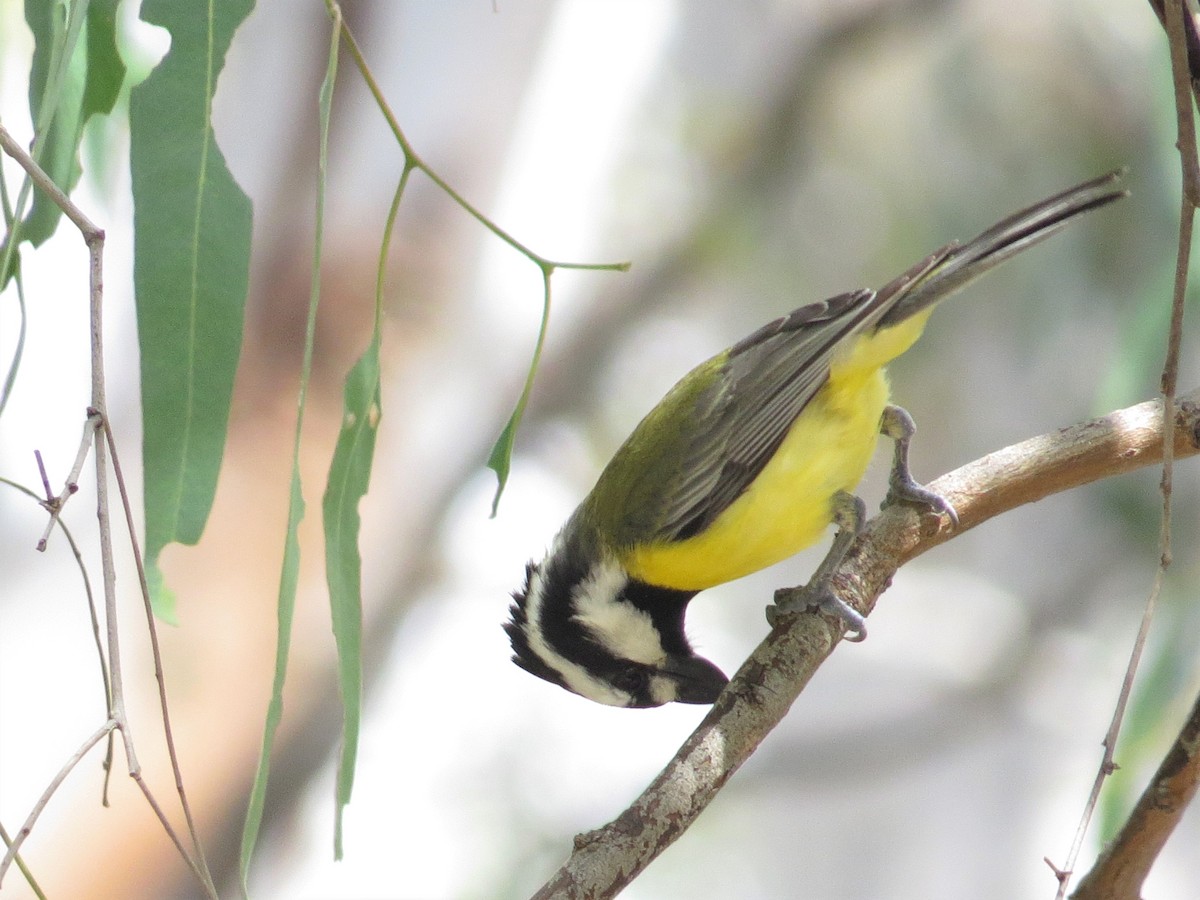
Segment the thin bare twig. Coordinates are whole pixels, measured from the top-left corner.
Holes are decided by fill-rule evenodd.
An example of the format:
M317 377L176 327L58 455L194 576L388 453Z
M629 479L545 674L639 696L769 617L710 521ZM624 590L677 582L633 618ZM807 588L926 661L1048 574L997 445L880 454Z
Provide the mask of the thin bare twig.
M1094 866L1080 881L1072 900L1135 900L1142 896L1142 886L1150 870L1197 791L1200 780L1200 694L1196 701L1177 738L1114 840L1105 848Z
M1184 10L1188 13L1184 18L1187 68L1191 83L1193 93L1200 101L1200 25L1197 21L1197 14ZM1151 6L1163 27L1167 28L1164 0L1148 0Z
M54 503L55 496L49 482L49 478L40 450L34 449L35 457L44 491L44 495L47 503Z
M14 854L14 861L35 896L40 900L46 900L45 895L32 872L28 868L20 854ZM12 839L4 827L0 822L0 839L2 839L6 848L10 846Z
M0 125L0 149L16 161L26 172L35 186L43 192L75 225L87 242L89 235L104 234L70 199L54 182L2 125Z
M115 728L116 724L113 720L109 720L86 739L71 757L66 761L35 803L21 828L12 839L3 858L0 862L0 883L24 841L32 831L34 825L60 785L91 748Z
M121 500L138 576L151 648L167 751L175 782L175 786L193 845L193 851L199 866L198 874L214 897L216 893L207 865L200 836L184 786L181 768L171 725L161 650L141 551L137 541L135 523L127 487L120 464L115 438L106 419L103 423L103 432L111 454L114 477Z
M126 710L118 628L116 582L108 488L108 452L116 447L107 421L105 378L103 359L103 272L104 232L87 218L0 124L0 148L25 169L31 181L47 195L79 229L89 252L89 294L91 381L92 394L85 435L66 489L76 482L86 456L86 444L92 440L98 427L104 429L105 439L94 441L98 521L110 682L106 691L108 698L108 722L80 752L79 757L105 733L120 731L130 776L135 781L158 820L211 899L218 896L202 852L200 839L183 790L169 722L156 632L151 624L151 635L169 751L196 858L187 851L142 776ZM73 758L42 796L47 801L79 759ZM46 803L39 801L14 845L29 832ZM131 538L135 535L123 479L118 477ZM0 882L11 860L12 849L0 865ZM149 598L143 573L142 588L144 597ZM47 505L60 507L64 496ZM105 766L111 770L111 747ZM119 463L114 456L114 470L119 472Z
M806 614L782 617L786 625L773 631L747 660L707 716L660 775L627 810L607 826L577 838L573 855L535 896L605 898L618 892L692 824L730 777L786 713L812 676L832 651L844 627L823 616ZM1162 461L1162 402L1152 401L1000 450L936 480L929 487L949 499L959 513L960 529L927 534L914 510L894 505L870 521L834 577L833 586L839 597L861 612L868 613L901 564L998 514L1058 492ZM1174 450L1178 458L1200 453L1200 393L1199 389L1180 401Z
M107 475L108 445L107 440L96 440L94 447L100 549L107 625L108 653L112 682L110 717L116 722L122 738L130 777L135 781L167 834L204 888L206 895L215 899L217 894L204 859L194 857L188 852L142 777L125 704L117 621L116 581ZM84 237L89 249L92 382L92 404L88 416L99 415L99 428L108 431L103 353L103 232L98 230ZM188 821L194 847L201 845L189 814ZM169 721L164 723L169 733Z
M56 520L58 528L62 531L73 554L81 576L90 618L92 634L97 653L104 696L104 710L106 715L111 703L111 687L96 603L90 577L81 551L71 531L61 517ZM102 766L106 774L102 796L102 805L108 806L108 794L109 778L113 756L113 743L111 730L108 737L105 760ZM27 487L0 475L0 484L5 484L23 493L41 504L39 495ZM48 495L51 491L43 477L43 485Z
M41 505L49 511L50 515L44 531L36 546L38 552L44 552L50 533L61 514L67 499L78 490L78 481L87 457L88 451L94 439L99 417L93 410L89 410L76 458L61 493L56 496L51 494L48 478L43 465L40 452L36 454L43 482L47 492L47 500Z
M1055 900L1061 900L1065 896L1105 782L1118 768L1115 759L1116 746L1137 671L1157 606L1168 559L1165 551L1156 569L1115 705L1113 715L1101 744L1103 748L1102 757L1072 841L1065 863L1060 868L1047 857L1043 859L1050 868L1058 882ZM1164 513L1161 547L1169 546L1169 517ZM1164 502L1169 503L1170 491L1164 489ZM1164 469L1168 466L1164 456ZM1173 404L1165 403L1163 409Z
M1184 306L1188 278L1195 211L1200 201L1200 160L1197 151L1193 106L1200 60L1195 19L1187 8L1187 0L1150 1L1166 32L1171 63L1182 181L1176 262L1166 354L1160 382L1163 398L1163 451L1161 480L1160 557L1108 729L1102 742L1102 758L1065 862L1061 867L1047 861L1058 880L1056 900L1064 899L1104 784L1116 768L1115 751L1132 689L1158 603L1167 568L1172 562L1171 511L1174 455L1173 429Z

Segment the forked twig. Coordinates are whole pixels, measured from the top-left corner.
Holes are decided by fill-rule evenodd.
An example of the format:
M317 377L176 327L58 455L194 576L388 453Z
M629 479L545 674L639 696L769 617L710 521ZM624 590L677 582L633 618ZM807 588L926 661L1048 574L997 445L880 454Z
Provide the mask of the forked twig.
M94 410L89 410L76 458L62 490L58 495L51 495L48 478L39 452L37 458L42 479L47 492L47 499L41 504L50 514L44 531L36 546L38 552L44 552L50 533L61 514L68 498L78 491L78 480L80 476L100 418Z
M108 720L63 767L37 803L0 864L0 883L24 837L28 835L54 792L86 752L105 735L115 730L121 734L130 777L135 781L166 832L203 887L206 896L217 897L183 787L170 726L157 636L152 621L150 630L168 750L196 856L187 851L142 776L126 710L118 629L116 581L108 491L108 450L114 450L113 463L125 507L127 526L137 548L133 522L106 413L105 375L103 361L103 268L104 232L89 219L0 125L0 148L24 169L32 182L48 196L80 231L89 252L89 291L91 382L92 394L84 438L63 494L69 495L86 459L87 447L101 428L105 438L94 442L98 523L105 609L109 684L106 690L109 699ZM50 529L66 497L62 496L46 503L51 513ZM140 576L145 603L149 603L144 574ZM140 554L136 554L140 574L142 570Z

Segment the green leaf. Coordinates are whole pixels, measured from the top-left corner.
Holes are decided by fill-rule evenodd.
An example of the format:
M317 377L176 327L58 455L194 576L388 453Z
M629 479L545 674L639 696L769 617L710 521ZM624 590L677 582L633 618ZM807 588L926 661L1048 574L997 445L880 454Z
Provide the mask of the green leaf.
M344 418L331 465L323 504L326 574L330 594L332 625L338 651L338 667L344 718L341 753L338 767L335 836L335 858L342 858L342 815L352 791L362 703L362 632L361 565L358 544L360 525L358 505L368 488L380 415L380 394L379 333L349 373L344 391Z
M486 465L497 474L497 486L493 499L491 514L494 518L498 510L499 501L506 486L510 471L516 433L520 423L524 407L524 403L518 402L492 448Z
M77 181L80 173L77 157L78 142L82 131L85 55L77 41L83 21L79 18L81 7L77 4L72 8L69 20L67 6L61 2L27 0L25 7L26 22L36 42L29 83L29 105L36 136L32 155L46 173L68 194ZM20 237L36 247L52 234L62 212L38 192L34 196L32 209L22 223Z
M362 620L359 504L368 489L381 410L380 387L380 366L382 287L388 247L399 203L411 169L406 166L392 203L381 250L375 301L375 322L371 343L346 378L342 427L334 451L323 501L326 573L330 597L332 627L337 648L339 681L343 711L342 743L338 766L335 807L334 856L339 861L343 855L343 814L352 794L362 710ZM320 101L322 177L327 163L327 139L340 40L340 19L335 17L326 76L322 86Z
M283 690L285 682L299 576L300 550L298 531L305 509L298 466L293 465L290 484L288 517L283 563L277 601L277 640L276 661L271 696L266 717L259 761L251 791L241 842L241 874L243 895L247 895L248 870L260 829L270 771L271 752L283 712Z
M36 44L30 76L29 95L31 118L39 134L34 157L57 185L69 194L80 178L79 147L86 124L93 115L110 113L116 101L126 72L115 42L115 17L118 0L92 0L91 4L72 3L68 20L64 4L42 0L26 0L25 17ZM61 210L42 193L36 192L30 213L22 223L20 237L37 247L53 234L62 216ZM86 23L78 18L86 6ZM85 41L78 40L81 29L85 29Z
M97 114L106 115L112 111L117 101L126 73L126 68L120 56L116 42L116 12L120 0L91 0L86 27L87 55L87 74L82 103L84 121Z
M540 362L547 333L551 308L551 277L553 273L553 264L540 264L543 276L543 312L534 351L522 392L506 424L490 452L487 467L495 471L498 481L491 512L494 518L509 475L516 434L532 392L533 384Z
M300 554L298 529L305 510L300 477L300 453L307 393L311 377L317 313L320 295L320 279L323 245L329 125L340 28L337 20L332 30L327 71L320 92L320 138L316 214L316 229L310 286L310 293L291 466L291 487L283 569L281 574L277 616L278 627L274 678L259 761L244 824L239 865L243 895L248 895L249 870L260 828L269 776L271 752L283 709L283 691L290 652L290 641L297 589Z
M148 78L130 93L132 183L135 208L135 285L141 358L146 566L154 572L160 552L169 542L195 543L200 537L210 511L224 447L234 377L241 345L251 243L251 203L230 175L211 128L211 102L233 33L253 8L252 0L211 0L207 3L145 0L141 18L170 31L172 48ZM154 595L156 614L172 621L175 612L166 591Z

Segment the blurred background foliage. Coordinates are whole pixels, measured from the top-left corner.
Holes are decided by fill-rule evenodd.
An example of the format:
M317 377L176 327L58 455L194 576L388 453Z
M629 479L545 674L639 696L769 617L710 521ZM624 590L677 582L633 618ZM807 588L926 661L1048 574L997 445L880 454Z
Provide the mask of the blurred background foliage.
M258 897L524 897L569 853L571 835L612 818L647 783L699 719L703 710L608 711L544 685L511 666L500 625L526 558L539 555L617 445L663 391L692 365L785 310L855 286L877 286L940 244L969 237L1020 206L1123 164L1133 195L1011 263L938 312L922 342L892 367L894 397L916 417L915 472L923 480L1020 439L1155 396L1163 357L1178 207L1174 120L1164 38L1148 5L1114 0L865 0L423 3L354 0L343 7L405 131L426 161L518 238L550 258L634 262L629 275L560 272L547 354L497 520L487 520L492 483L481 465L518 392L540 313L539 275L419 179L401 209L385 326L385 390L376 471L363 509L369 704L342 864L331 863L333 747L339 722L318 543L307 544L291 688L253 892ZM1158 553L1158 472L1148 471L1058 496L991 522L905 567L873 617L870 641L838 650L784 722L694 827L628 890L626 897L1052 897L1044 856L1062 862L1086 795ZM261 0L233 46L215 106L218 141L256 208L248 323L225 466L210 529L199 547L163 556L182 624L164 634L177 740L213 859L228 887L270 678L275 588L313 226L316 106L329 25L321 5ZM81 612L62 559L28 562L39 513L2 494L3 567L15 573L0 596L0 819L11 829L98 713ZM342 379L370 333L374 253L402 158L356 75L343 71L334 108L324 281L306 479L312 504L337 432ZM194 897L185 869L124 784L110 809L98 808L98 764L80 771L28 845L27 859L55 897ZM1188 461L1176 475L1175 561L1092 848L1117 824L1161 756L1197 689L1198 477ZM0 463L24 471L32 446L73 454L82 391L64 359L84 303L55 280L81 264L70 233L25 262L31 296L29 362L0 436ZM119 118L96 123L79 200L109 232L113 423L133 454L138 431L128 270L128 180ZM766 631L761 612L775 587L806 581L823 548L706 595L692 606L691 632L730 671ZM0 116L19 135L28 48L17 1L0 1ZM1147 893L1162 899L1200 895L1194 811L1156 868ZM163 49L124 3L122 56L136 69ZM1188 327L1180 385L1200 384L1194 328ZM861 490L872 508L884 494L883 453ZM148 699L138 740L155 741ZM149 667L132 626L129 651ZM145 766L168 791L160 760Z

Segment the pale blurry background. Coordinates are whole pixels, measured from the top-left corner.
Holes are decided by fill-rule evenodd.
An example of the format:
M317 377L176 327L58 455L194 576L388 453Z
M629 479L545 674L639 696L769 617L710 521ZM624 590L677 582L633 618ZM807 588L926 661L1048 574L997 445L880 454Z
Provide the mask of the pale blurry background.
M340 722L320 561L319 500L340 414L341 378L368 338L375 254L402 158L354 70L343 64L333 118L326 268L304 477L309 510L288 702L251 891L256 898L505 898L531 894L569 853L572 835L609 821L647 784L706 711L698 707L626 712L593 705L518 671L500 627L527 558L538 556L633 424L692 365L783 311L855 286L877 286L930 250L1064 187L1126 163L1133 195L1001 269L936 315L924 341L892 368L895 398L916 416L915 473L924 480L1011 442L1154 396L1162 359L1178 200L1165 41L1147 3L1112 0L853 0L774 2L351 2L343 7L402 126L424 159L517 239L554 260L633 262L630 274L559 272L547 353L498 517L488 519L494 477L481 466L519 391L540 315L540 273L416 176L402 210L388 291L384 409L376 471L362 511L369 664L367 710L343 863L332 862L333 762ZM905 567L881 602L865 645L840 647L790 713L693 828L626 891L629 898L1050 898L1056 886L1042 857L1062 863L1087 793L1157 555L1157 471L1054 497L991 522ZM235 896L237 844L269 691L287 479L313 230L316 104L329 27L321 4L264 0L236 38L216 102L218 141L255 207L255 254L248 326L221 486L205 540L163 557L179 599L180 627L160 626L182 768L223 896ZM78 573L58 536L45 557L31 552L45 516L24 498L0 492L0 820L12 833L53 774L104 717ZM35 446L60 480L74 455L87 398L85 253L66 227L48 248L25 257L31 322L25 365L0 431L0 473L35 485ZM59 793L24 850L51 898L196 897L198 890L124 774L114 776L113 807L100 808L100 755L93 752ZM1084 867L1160 758L1200 684L1196 465L1182 463L1176 479L1176 556L1114 780L1082 860ZM108 232L110 410L131 479L140 480L126 138L119 121L96 131L78 201ZM762 612L774 588L806 581L824 546L757 576L709 592L693 603L689 629L703 651L731 673L766 631ZM141 760L162 804L176 808L164 762L141 612L125 560L123 640ZM24 95L30 42L16 0L0 0L0 117L22 141L30 137ZM1200 897L1200 818L1193 809L1152 875L1148 897ZM126 52L146 69L167 45L127 10ZM67 521L87 540L94 518L90 489L72 500ZM10 357L16 321L8 293L0 304L0 360ZM872 509L884 494L884 452L861 490ZM1200 381L1194 331L1187 336L1182 387ZM14 869L0 896L28 895Z

